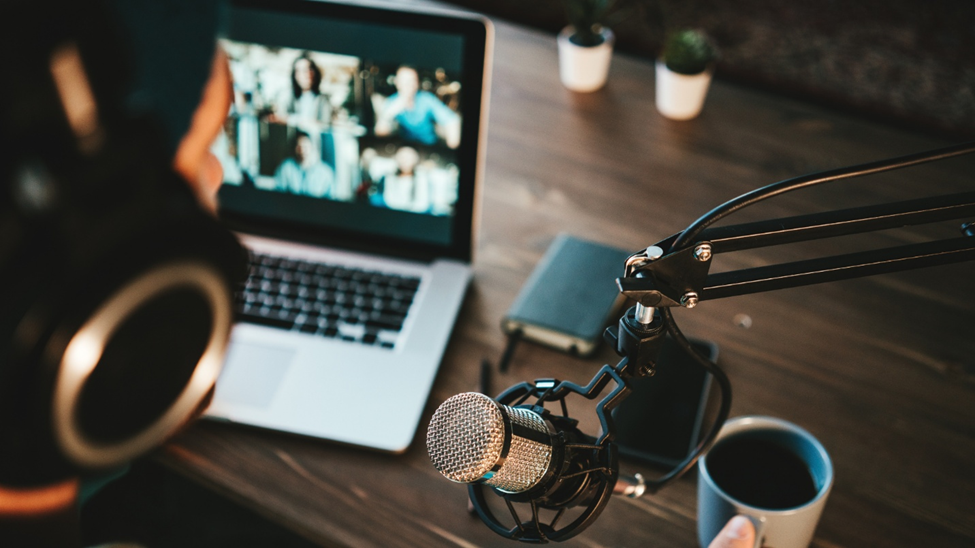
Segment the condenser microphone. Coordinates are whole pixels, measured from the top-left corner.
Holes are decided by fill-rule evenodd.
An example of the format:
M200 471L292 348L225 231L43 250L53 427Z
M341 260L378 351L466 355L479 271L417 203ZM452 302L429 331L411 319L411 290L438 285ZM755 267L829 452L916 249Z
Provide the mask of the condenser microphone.
M565 540L584 530L601 511L612 494L636 498L645 492L645 482L640 475L622 476L618 474L615 446L597 443L595 439L582 433L576 420L550 412L541 405L505 405L512 402L510 390L496 400L483 394L471 392L455 395L444 402L434 413L427 431L427 449L434 467L450 481L467 484L473 508L489 527L505 537L532 543ZM486 503L485 488L503 498L516 521L514 528L503 525ZM531 517L523 522L517 515L512 503L528 505ZM576 517L557 526L560 517L568 508L581 508ZM555 510L556 516L551 523L542 523L537 509ZM545 387L554 387L554 381L546 381ZM541 383L532 386L540 389Z
M445 401L436 411L429 425L427 435L427 450L436 469L447 478L457 483L482 483L505 493L522 493L535 487L547 476L551 475L554 455L560 452L563 439L536 411L504 405L483 394L469 392L456 395Z

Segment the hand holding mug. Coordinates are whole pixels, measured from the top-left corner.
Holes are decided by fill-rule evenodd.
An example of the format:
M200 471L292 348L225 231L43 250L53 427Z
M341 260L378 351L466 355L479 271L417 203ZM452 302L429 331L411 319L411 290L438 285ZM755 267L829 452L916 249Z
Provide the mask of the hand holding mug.
M752 548L755 543L755 529L750 520L743 516L739 515L731 519L711 542L707 548Z
M739 417L725 423L714 446L699 462L698 495L698 533L701 546L712 548L757 548L765 544L779 548L806 548L810 543L833 482L833 470L830 458L818 440L802 428L782 420L769 417Z

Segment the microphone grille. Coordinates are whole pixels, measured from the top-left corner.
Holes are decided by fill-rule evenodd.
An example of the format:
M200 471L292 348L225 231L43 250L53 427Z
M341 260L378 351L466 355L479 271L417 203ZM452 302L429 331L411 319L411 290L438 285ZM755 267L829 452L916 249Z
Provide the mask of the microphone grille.
M539 415L529 410L505 406L482 394L470 392L456 395L445 401L433 415L427 433L427 447L432 463L444 476L453 481L463 483L483 482L504 491L513 493L522 492L534 486L548 470L552 456L552 445L539 440L551 439L547 426Z
M504 429L503 418L497 404L489 397L476 393L462 393L449 398L438 408L430 422L427 434L427 448L434 466L445 476L453 481L465 483L475 482L489 472L502 452L504 444Z

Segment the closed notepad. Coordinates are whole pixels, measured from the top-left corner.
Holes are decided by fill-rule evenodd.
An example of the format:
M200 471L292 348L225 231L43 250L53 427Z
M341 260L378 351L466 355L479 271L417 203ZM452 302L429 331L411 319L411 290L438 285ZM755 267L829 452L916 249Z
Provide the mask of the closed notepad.
M520 330L523 337L561 350L586 355L594 351L605 327L623 299L614 281L623 275L625 262L630 253L610 246L577 238L566 234L560 234L555 239L524 285L502 321L502 330L510 335Z

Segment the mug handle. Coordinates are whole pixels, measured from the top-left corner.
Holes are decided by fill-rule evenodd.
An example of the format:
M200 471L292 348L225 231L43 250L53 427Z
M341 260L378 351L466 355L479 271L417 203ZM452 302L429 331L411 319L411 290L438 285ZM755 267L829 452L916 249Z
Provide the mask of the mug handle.
M757 516L745 515L745 517L751 521L755 530L755 541L754 548L761 548L764 540L764 536L766 525L766 520L764 516Z

